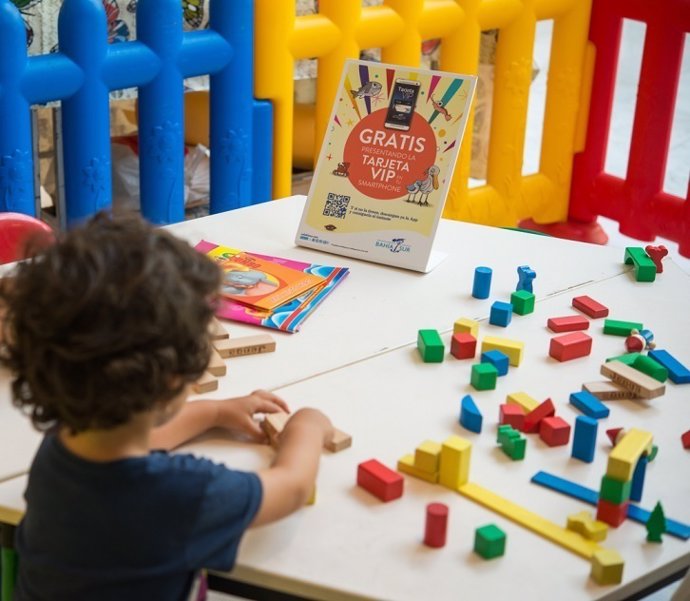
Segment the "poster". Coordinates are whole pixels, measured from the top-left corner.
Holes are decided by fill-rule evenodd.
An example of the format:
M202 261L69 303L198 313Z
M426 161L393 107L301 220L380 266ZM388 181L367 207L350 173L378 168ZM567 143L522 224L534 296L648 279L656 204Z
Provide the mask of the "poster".
M326 134L296 238L297 244L333 253L425 272L431 270L439 260L432 251L434 237L448 191L476 85L476 77L362 61L351 60L346 62Z

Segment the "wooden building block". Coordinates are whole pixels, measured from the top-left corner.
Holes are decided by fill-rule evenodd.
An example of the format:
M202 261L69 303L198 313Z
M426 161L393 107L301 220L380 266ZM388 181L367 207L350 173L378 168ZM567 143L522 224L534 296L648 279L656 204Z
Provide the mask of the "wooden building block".
M453 334L451 341L451 349L450 351L451 355L458 359L475 358L477 341L473 335L469 333L460 332Z
M586 356L590 354L592 346L592 338L582 332L574 332L552 338L550 342L549 355L558 361L562 362Z
M454 334L461 333L468 333L472 335L475 339L478 337L479 326L479 322L468 318L460 318L454 322L453 332Z
M210 392L216 390L218 387L218 382L214 375L208 372L204 372L200 378L192 385L193 389L196 394L202 394Z
M338 452L350 447L352 444L352 438L350 435L343 432L337 429L334 429L334 435L332 440L324 445L326 449L334 453Z
M207 370L208 372L217 377L221 377L227 375L227 367L224 360L216 349L212 346L209 363Z
M209 332L212 340L226 339L229 338L229 334L222 323L216 318L212 318L209 324Z
M485 559L490 559L501 556L505 553L506 536L504 531L494 524L489 524L475 530L474 551L476 553Z
M618 504L612 503L603 499L599 498L597 502L597 512L596 519L616 528L618 527L626 520L629 502Z
M428 473L438 472L439 468L442 445L436 441L426 440L419 445L415 451L415 467L420 470L424 471Z
M515 430L522 431L524 427L524 422L525 414L522 408L518 405L505 403L507 404L501 404L499 410L499 425L509 425L515 429Z
M633 368L618 361L612 361L603 364L600 370L602 375L623 386L639 397L647 399L655 398L665 393L665 385Z
M683 444L684 449L690 449L690 430L689 430L682 434L681 438L682 446Z
M608 531L608 525L595 519L586 511L581 512L568 516L567 521L567 529L571 530L578 533L586 539L601 542L606 538Z
M534 312L535 304L535 297L534 293L523 290L512 292L511 297L511 304L513 308L513 312L519 315L526 315Z
M627 365L632 366L636 360L641 354L637 352L630 352L632 353L627 353L620 355L607 358L604 362L618 361Z
M570 439L571 426L561 418L557 416L551 416L541 420L539 428L539 436L547 445L551 447L567 445Z
M459 419L459 424L471 432L480 433L482 428L483 417L481 413L470 395L465 395L461 401L461 407Z
M592 318L600 318L608 316L609 312L608 308L590 297L585 295L582 296L574 297L572 303L573 308L581 311Z
M457 436L451 436L443 442L441 452L439 476L439 483L443 486L452 490L457 490L467 482L469 478L472 445L469 441Z
M656 380L660 382L665 382L668 377L668 370L654 359L646 355L640 355L632 365L632 367Z
M526 439L516 430L512 428L512 426L506 424L498 427L497 440L505 454L515 461L524 459L526 450Z
M447 505L440 503L429 503L426 508L426 512L424 544L433 548L440 548L445 546L446 541L448 517L449 510Z
M437 330L429 329L423 329L418 331L417 345L420 355L425 363L433 363L444 362L445 347Z
M581 392L572 393L569 398L569 402L576 408L584 414L595 419L607 418L610 412L609 408L605 405L594 395L586 391L579 391Z
M535 433L539 431L540 423L544 418L554 416L555 414L555 408L551 399L548 398L525 416L524 427L524 433Z
M495 366L499 376L503 376L507 374L509 370L509 358L502 352L498 350L492 350L481 353L480 363L489 363Z
M495 301L492 305L490 311L489 323L493 325L504 327L508 326L512 320L513 308L512 304L501 301Z
M552 331L558 333L585 330L589 328L589 320L581 315L571 315L573 316L568 316L549 318L547 321L547 327Z
M616 505L629 501L632 483L632 480L620 481L605 474L602 478L599 493L599 498Z
M421 470L415 466L415 458L413 454L407 454L398 460L397 467L397 471L407 474L433 484L437 484L439 480L439 472L428 472Z
M598 427L598 421L585 415L581 415L576 417L571 454L571 456L584 462L591 463L594 457Z
M677 384L690 383L690 370L667 351L659 349L654 349L649 351L648 356L651 357L658 362L668 370L671 381Z
M636 281L641 282L651 282L655 281L657 271L656 265L652 259L650 258L642 247L626 247L624 254L624 264L633 264L634 268Z
M215 340L213 344L220 355L224 358L264 353L275 351L276 343L272 336L268 334L259 334L257 335L228 339Z
M496 386L498 374L498 370L493 364L487 363L472 364L471 373L471 385L477 390L493 390Z
M524 343L520 341L516 341L494 336L487 336L482 340L481 353L492 350L499 350L508 356L510 361L510 366L519 366L521 361L524 348Z
M384 465L375 459L371 459L358 465L357 476L357 484L384 502L388 502L401 497L403 493L404 484L404 480L402 476Z
M506 400L507 403L516 405L522 408L524 413L527 414L539 406L539 402L524 392L515 392L507 395Z
M650 453L652 449L652 445L653 437L651 433L633 428L629 429L614 447L609 456L606 473L609 477L622 481L631 480L635 466L639 458L645 453Z
M278 439L290 417L288 413L280 411L278 412L265 414L264 418L260 425L269 440L269 442L272 446L277 447Z
M662 259L668 255L668 249L663 245L648 245L644 247L646 253L652 260L655 264L657 274L663 272L663 266Z
M636 395L623 386L607 380L607 381L586 382L582 386L583 389L596 397L600 400L625 400L638 398Z
M617 551L610 549L602 549L594 553L591 562L591 577L598 585L607 585L618 584L622 582L624 566L624 560Z
M604 323L604 334L610 335L623 336L625 337L630 336L632 329L640 330L644 329L643 323L636 322L606 319Z

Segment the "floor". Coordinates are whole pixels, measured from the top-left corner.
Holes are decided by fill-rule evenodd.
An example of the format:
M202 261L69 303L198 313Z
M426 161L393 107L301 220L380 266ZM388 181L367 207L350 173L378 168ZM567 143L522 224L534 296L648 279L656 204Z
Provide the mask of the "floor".
M644 25L627 20L624 25L617 90L614 100L613 123L610 135L609 153L607 157L606 170L615 175L623 176L627 167L627 151L629 147L641 52L644 36ZM686 195L690 173L690 40L685 47L683 66L673 132L664 189L682 198ZM535 44L535 61L540 71L532 84L524 166L524 173L537 172L539 162L539 145L541 137L541 117L543 113L552 25L551 21L539 22ZM623 247L630 245L641 246L646 244L622 235L618 231L617 223L600 217L600 223L609 236L609 245ZM654 244L665 244L669 250L669 256L690 275L690 259L678 255L676 243L659 239ZM644 601L670 601L680 583L675 583L646 597ZM208 601L227 601L239 598L211 592Z

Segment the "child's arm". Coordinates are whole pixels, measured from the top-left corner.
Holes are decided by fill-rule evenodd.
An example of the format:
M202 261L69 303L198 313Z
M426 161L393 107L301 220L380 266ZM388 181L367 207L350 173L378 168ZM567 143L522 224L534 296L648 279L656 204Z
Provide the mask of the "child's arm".
M258 526L275 521L292 513L302 507L312 494L315 484L321 452L325 443L333 438L333 428L328 418L316 409L301 409L287 423L280 437L276 458L271 467L258 473L262 483L263 493L261 505L251 525Z
M221 428L241 434L259 442L265 442L265 436L259 425L252 417L257 413L274 413L280 411L290 412L287 405L281 398L267 391L257 390L246 396L222 400L202 400L185 403L182 409L166 423L153 429L150 436L149 448L156 449L170 450L175 448L213 428Z

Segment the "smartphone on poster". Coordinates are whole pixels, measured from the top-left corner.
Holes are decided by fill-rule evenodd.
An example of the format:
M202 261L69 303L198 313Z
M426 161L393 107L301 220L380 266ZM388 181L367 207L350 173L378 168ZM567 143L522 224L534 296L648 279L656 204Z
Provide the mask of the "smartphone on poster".
M419 81L403 79L397 79L395 82L388 109L384 126L391 129L405 130L409 130L414 113L415 108L421 85Z

